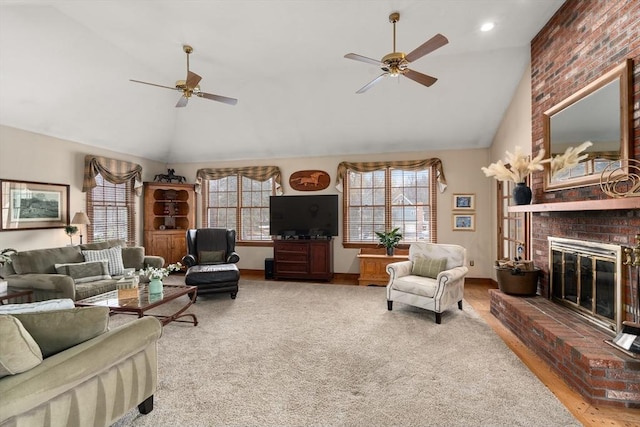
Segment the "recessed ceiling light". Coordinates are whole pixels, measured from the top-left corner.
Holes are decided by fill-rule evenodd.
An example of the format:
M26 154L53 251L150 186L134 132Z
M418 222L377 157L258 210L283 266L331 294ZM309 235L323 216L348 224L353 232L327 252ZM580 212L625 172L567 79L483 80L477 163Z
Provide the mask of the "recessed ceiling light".
M492 22L486 22L488 23L484 23L480 28L481 31L483 32L487 32L491 30L495 27L495 24Z

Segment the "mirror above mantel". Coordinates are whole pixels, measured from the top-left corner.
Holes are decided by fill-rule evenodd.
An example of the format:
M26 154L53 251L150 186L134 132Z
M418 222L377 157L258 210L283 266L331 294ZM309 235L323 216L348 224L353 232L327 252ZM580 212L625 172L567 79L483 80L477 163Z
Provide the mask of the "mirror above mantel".
M631 155L631 121L630 117L631 105L630 89L631 85L631 59L626 61L543 113L544 148L548 158L563 154L568 147L576 147L586 141L594 143L582 154L590 154L587 158L574 167L552 176L549 165L545 164L544 179L544 191L549 191L591 185L599 183L602 171L612 162L617 162L620 174L627 173L625 160Z

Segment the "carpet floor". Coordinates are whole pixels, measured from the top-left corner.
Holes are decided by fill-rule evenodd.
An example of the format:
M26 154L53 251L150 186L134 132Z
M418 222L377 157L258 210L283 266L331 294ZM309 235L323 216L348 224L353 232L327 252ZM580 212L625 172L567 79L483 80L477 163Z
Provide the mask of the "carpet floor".
M381 287L246 280L241 280L237 300L231 300L228 294L202 295L188 311L197 315L200 324L174 323L165 326L159 344L159 386L155 396L154 409L149 415L140 415L136 409L125 415L115 426L500 426L575 426L580 425L553 394L538 380L469 305L465 304L462 311L456 307L444 312L441 325L436 324L432 312L396 303L392 312L387 311L385 289ZM111 328L133 320L134 316L116 315L110 319ZM167 313L184 303L178 300L156 310Z

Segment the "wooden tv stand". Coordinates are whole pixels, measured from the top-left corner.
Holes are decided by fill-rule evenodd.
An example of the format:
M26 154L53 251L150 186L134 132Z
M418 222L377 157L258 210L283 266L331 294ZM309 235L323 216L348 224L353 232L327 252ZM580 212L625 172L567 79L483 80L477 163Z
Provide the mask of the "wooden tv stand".
M274 279L321 280L331 281L333 277L333 239L276 239L274 243Z

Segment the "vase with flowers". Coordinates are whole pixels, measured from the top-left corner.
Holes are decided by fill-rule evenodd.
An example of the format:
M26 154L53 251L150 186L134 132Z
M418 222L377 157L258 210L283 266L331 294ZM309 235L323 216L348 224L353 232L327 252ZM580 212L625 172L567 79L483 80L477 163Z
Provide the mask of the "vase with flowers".
M146 276L149 280L149 294L158 294L162 293L163 285L162 279L168 276L171 272L178 271L182 270L183 266L180 262L174 264L170 264L166 267L160 268L148 267L140 271L139 274L142 276Z
M514 153L506 151L506 164L501 160L481 168L487 177L493 177L500 181L511 181L516 184L512 195L515 203L519 205L530 204L532 195L531 190L525 183L526 178L533 172L539 170L544 170L544 163L550 163L551 174L554 175L562 171L573 167L588 156L587 154L579 155L594 143L587 141L576 147L570 147L561 155L556 155L555 157L543 160L546 151L542 148L537 155L533 158L523 153L521 147L517 146Z

